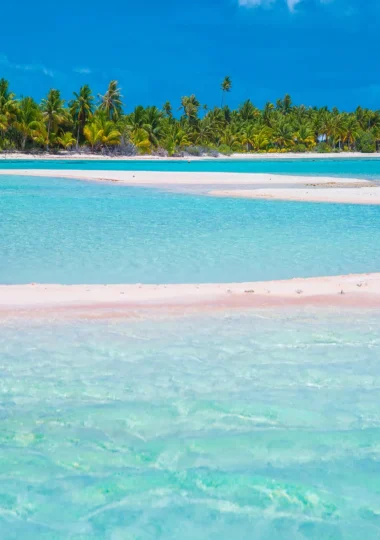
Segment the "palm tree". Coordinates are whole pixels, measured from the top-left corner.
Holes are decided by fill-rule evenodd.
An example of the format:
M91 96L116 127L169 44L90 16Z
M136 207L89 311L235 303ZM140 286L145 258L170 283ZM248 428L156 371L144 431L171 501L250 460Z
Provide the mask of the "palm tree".
M248 99L239 107L238 112L240 116L243 121L247 121L254 120L256 116L257 118L258 112L258 111L252 103L250 99Z
M35 126L35 122L41 121L41 112L39 108L37 103L30 97L24 97L19 103L17 111L17 118L15 122L15 127L21 134L21 148L24 152L28 137L31 137L33 128Z
M344 138L343 140L347 142L348 149L352 149L354 145L356 139L359 137L360 133L360 127L355 117L351 116L349 116L346 120L344 127Z
M220 139L220 143L228 146L231 150L236 151L242 151L241 136L239 126L233 124L226 127Z
M107 118L106 112L100 111L91 119L91 122L84 127L84 135L93 150L98 146L104 146L106 147L120 144L121 134L119 130L115 128L115 123Z
M213 130L212 123L209 117L205 116L202 120L199 121L196 132L195 139L196 144L207 146L212 138L213 134Z
M268 147L270 141L271 129L266 126L262 126L259 130L254 124L247 124L243 130L242 135L242 144L246 145L248 151L251 149L255 151L259 151L264 149Z
M272 127L272 123L274 115L273 113L274 109L274 107L273 103L269 102L267 102L264 107L263 112L262 110L262 115L264 123L269 127Z
M41 146L44 146L48 148L51 136L48 132L45 122L42 120L36 120L30 124L31 132L31 137L34 142Z
M299 124L297 130L294 134L295 141L299 144L305 145L307 149L308 148L312 147L315 145L315 141L314 134L312 127L307 123L302 123L304 124Z
M99 126L95 121L93 121L85 126L84 129L84 135L86 140L91 147L92 150L94 151L97 146L101 144L102 138L102 130Z
M60 95L60 91L55 89L51 89L48 94L46 98L42 100L41 109L43 113L43 117L47 125L47 143L46 147L49 149L50 140L52 132L56 133L59 125L63 123L67 115L66 111L64 107L64 100L62 100Z
M77 126L76 143L76 147L79 148L79 143L80 135L83 134L83 130L85 125L93 113L93 104L94 98L91 91L90 87L86 84L80 88L79 93L74 92L74 98L69 104L70 108L70 112L73 119Z
M290 113L292 109L292 100L289 94L285 94L284 98L282 99L278 99L276 103L277 108L282 114L286 115Z
M185 96L181 98L181 105L180 110L183 109L185 117L189 123L193 123L197 120L200 103L197 99L193 93L191 96Z
M144 129L147 131L151 144L156 147L159 145L159 141L162 135L162 125L163 115L161 111L155 106L145 108L145 122Z
M140 153L145 154L149 152L151 148L151 143L149 139L149 135L147 131L146 130L142 128L138 128L138 129L134 131L131 135L131 140L132 142L139 151Z
M122 110L123 108L121 90L118 86L118 81L112 80L109 84L107 91L104 95L99 94L100 102L99 109L106 112L108 120L117 121L122 114Z
M0 81L0 132L1 130L4 134L16 116L17 106L15 99L15 95L9 91L9 83L6 79L2 78Z
M221 108L223 108L224 102L224 97L225 93L229 93L231 91L232 87L232 82L230 77L228 76L226 76L223 80L221 86L222 93Z
M294 144L293 137L293 132L291 126L286 119L282 118L274 127L273 132L273 140L279 148L288 148Z
M341 146L341 142L344 137L345 133L345 120L344 116L338 113L334 113L336 114L331 115L327 123L327 131L334 148L337 141L340 149Z
M170 156L175 152L177 148L184 148L190 144L188 137L188 135L185 130L181 128L180 124L169 124L165 137L162 142L163 148L167 150Z
M57 142L66 150L71 147L77 142L72 133L70 132L65 132L62 136L58 137L57 138Z
M162 108L163 114L164 112L165 117L172 119L173 115L172 108L170 101L166 101L163 106Z

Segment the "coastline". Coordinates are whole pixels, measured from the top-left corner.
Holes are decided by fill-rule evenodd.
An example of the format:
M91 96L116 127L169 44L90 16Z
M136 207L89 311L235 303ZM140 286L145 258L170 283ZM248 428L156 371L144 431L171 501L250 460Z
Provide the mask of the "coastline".
M120 185L140 187L153 187L172 190L174 188L184 192L192 188L194 193L214 197L226 197L252 199L261 199L306 202L317 202L351 204L380 205L380 183L354 178L324 177L271 174L266 173L192 172L134 171L83 170L25 169L0 169L0 176L28 176L62 178L105 183L110 182Z
M289 159L293 160L302 159L322 160L329 159L333 160L348 159L380 159L380 153L340 152L342 153L318 153L314 152L304 153L249 153L245 154L235 153L228 155L219 154L219 157L201 156L167 157L151 155L123 156L112 156L92 154L68 153L63 152L58 154L42 153L37 154L19 153L0 153L0 160L32 160L36 161L40 160L44 161L49 160L53 161L58 160L82 160L97 161L101 160L112 161L196 161L231 160L237 161L242 160L267 160L272 161Z
M380 309L380 273L325 277L305 278L259 282L212 284L152 285L146 284L104 285L68 285L46 284L0 285L0 318L23 316L29 317L40 316L101 317L109 318L135 316L140 312L172 313L199 312L226 309L251 309L291 307L352 308Z

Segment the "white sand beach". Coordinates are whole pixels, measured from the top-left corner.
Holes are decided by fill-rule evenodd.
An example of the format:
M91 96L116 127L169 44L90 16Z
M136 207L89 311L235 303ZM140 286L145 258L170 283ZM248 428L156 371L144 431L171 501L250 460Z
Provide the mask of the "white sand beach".
M344 187L335 187L334 185L321 188L280 188L247 190L213 190L208 194L217 197L226 197L250 199L267 199L288 201L313 202L378 205L380 204L380 192L379 187L365 187L351 187L347 185Z
M44 177L64 178L103 182L113 182L130 186L138 186L164 188L193 188L203 194L219 197L235 197L251 199L272 199L308 202L327 202L357 204L380 204L380 184L362 179L329 177L319 177L254 173L163 172L151 171L53 170L11 169L13 170L0 170L0 175L18 175ZM251 189L241 189L241 186L253 187Z
M372 159L380 159L380 153L340 152L342 153L319 153L315 152L301 153L285 152L287 153L234 153L230 155L219 155L217 158L206 155L200 156L169 157L153 155L121 156L113 156L98 154L69 152L61 151L61 152L53 154L47 152L31 153L14 152L0 153L0 160L87 160L136 161L188 161L211 160L219 159L224 160L264 160L309 159L317 160L332 159L361 159L365 158Z
M230 308L256 308L306 306L343 308L347 307L380 308L380 273L328 277L300 278L277 281L215 284L153 285L136 284L114 285L70 285L36 284L0 286L0 317L40 314L70 315L78 317L85 316L127 316L142 310L165 312L193 310L197 311ZM110 315L110 311L115 311L114 315Z

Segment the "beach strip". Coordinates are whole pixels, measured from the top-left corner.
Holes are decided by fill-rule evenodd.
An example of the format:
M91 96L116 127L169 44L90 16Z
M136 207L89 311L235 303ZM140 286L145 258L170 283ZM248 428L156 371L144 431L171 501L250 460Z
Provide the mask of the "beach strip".
M0 285L0 317L20 315L33 316L37 314L69 314L77 316L97 315L102 316L128 315L140 310L171 312L202 311L235 308L261 308L299 306L332 307L343 308L347 307L380 308L380 273L326 277L306 278L261 282L210 284L173 284L77 285L36 284L16 285Z
M380 204L380 184L362 179L329 177L318 177L253 173L162 172L153 171L59 170L4 169L0 171L0 183L1 175L12 176L28 176L71 179L137 187L155 188L187 192L196 193L209 196L251 199L262 199L307 202L327 202L353 204Z

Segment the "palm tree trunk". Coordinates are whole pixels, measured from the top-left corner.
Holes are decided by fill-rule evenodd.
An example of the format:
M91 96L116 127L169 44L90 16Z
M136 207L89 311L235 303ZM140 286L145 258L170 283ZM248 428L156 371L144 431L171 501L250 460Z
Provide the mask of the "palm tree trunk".
M51 121L49 117L48 125L47 142L46 149L48 152L49 148L50 132L50 125Z
M76 150L78 150L79 146L79 139L80 127L80 123L78 118L78 124L77 135L76 146Z

